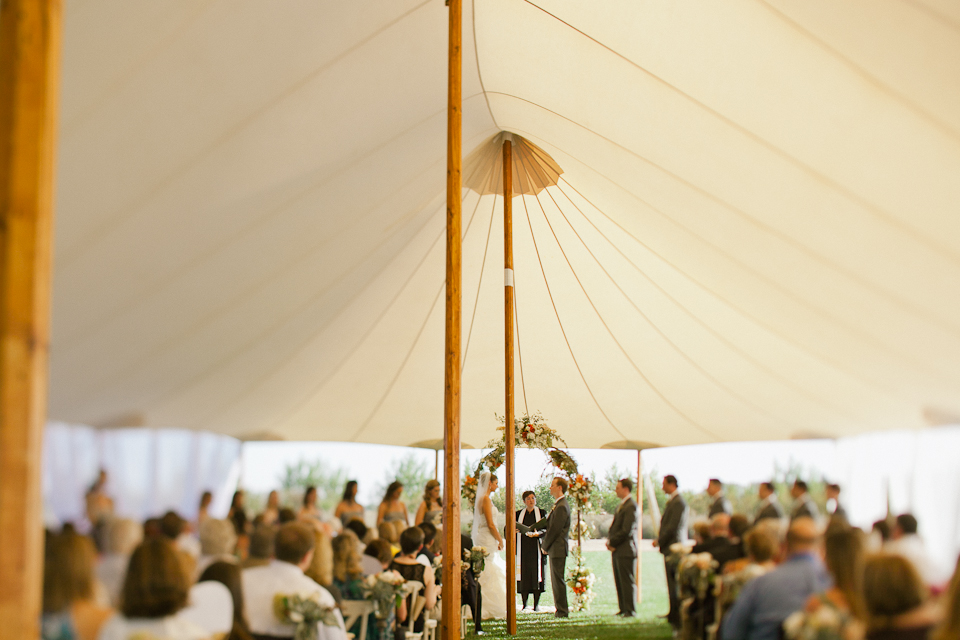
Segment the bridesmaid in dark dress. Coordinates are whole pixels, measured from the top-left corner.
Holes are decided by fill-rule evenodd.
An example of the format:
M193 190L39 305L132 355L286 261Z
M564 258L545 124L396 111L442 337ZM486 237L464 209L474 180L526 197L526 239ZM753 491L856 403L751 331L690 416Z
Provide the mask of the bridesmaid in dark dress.
M517 589L521 596L524 609L527 609L528 596L532 593L534 605L533 610L539 612L539 600L545 589L545 575L546 557L540 549L540 538L518 534L518 545L519 553L517 557L519 565L517 572L518 577ZM515 517L519 523L530 526L547 516L536 505L536 498L533 491L525 491L522 496L525 507L515 513Z

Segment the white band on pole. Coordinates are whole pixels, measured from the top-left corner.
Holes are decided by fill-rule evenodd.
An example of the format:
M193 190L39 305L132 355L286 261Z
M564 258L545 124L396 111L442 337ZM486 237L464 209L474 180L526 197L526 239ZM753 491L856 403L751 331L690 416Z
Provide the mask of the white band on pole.
M514 287L514 273L512 269L504 269L504 286Z

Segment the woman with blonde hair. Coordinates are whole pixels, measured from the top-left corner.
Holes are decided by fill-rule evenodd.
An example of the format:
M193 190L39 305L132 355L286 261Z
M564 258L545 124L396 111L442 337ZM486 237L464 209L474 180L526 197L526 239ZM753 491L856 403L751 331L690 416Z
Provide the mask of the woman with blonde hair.
M44 572L42 635L43 640L96 640L101 627L113 613L112 609L96 604L94 597L94 565L96 557L96 550L92 539L73 533L49 534L46 541Z
M415 526L419 525L425 521L439 528L442 520L442 505L440 493L440 483L436 480L431 480L426 483L422 501L415 515Z
M336 589L331 589L333 582L333 553L330 534L326 530L314 528L315 541L314 554L310 565L303 573L327 589L339 600Z

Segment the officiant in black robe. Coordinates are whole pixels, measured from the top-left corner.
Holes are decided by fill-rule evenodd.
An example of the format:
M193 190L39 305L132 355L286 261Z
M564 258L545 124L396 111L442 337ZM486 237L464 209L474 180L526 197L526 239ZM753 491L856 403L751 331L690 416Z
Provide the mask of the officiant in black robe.
M534 611L539 611L539 604L540 596L545 590L546 561L547 557L540 548L540 537L534 537L523 535L518 531L518 552L516 557L517 565L517 591L521 594L523 609L527 608L528 596L533 593ZM529 527L546 517L548 513L536 507L536 498L533 491L525 491L522 496L525 507L515 513L515 518L518 523Z

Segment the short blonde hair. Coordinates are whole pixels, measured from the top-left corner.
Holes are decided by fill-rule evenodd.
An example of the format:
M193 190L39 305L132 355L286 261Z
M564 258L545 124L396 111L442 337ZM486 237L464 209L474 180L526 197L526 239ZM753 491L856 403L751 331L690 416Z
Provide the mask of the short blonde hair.
M209 556L229 554L234 553L237 541L237 535L234 525L228 520L223 520L208 518L200 525L199 533L201 545L201 554Z

